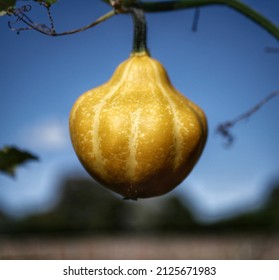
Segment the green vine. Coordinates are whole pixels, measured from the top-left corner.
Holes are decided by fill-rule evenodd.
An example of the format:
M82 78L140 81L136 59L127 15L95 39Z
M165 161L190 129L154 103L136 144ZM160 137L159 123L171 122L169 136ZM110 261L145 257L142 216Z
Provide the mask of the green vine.
M152 2L143 2L142 7L145 12L158 12L167 11L197 7L212 5L224 5L229 7L240 13L259 25L263 28L278 40L279 40L279 28L272 23L272 22L262 15L250 7L240 1L232 0L181 0L179 1Z
M220 5L227 6L231 8L240 13L257 24L269 33L279 41L279 28L268 19L247 5L242 2L238 0L178 0L176 1L160 1L156 2L142 1L141 0L140 5L144 12L152 13L155 12L162 12L179 10L184 9L188 9L192 8L216 5ZM117 2L121 5L127 8L133 6L135 3L135 1L119 0L115 2ZM100 0L102 1L111 4L111 0Z

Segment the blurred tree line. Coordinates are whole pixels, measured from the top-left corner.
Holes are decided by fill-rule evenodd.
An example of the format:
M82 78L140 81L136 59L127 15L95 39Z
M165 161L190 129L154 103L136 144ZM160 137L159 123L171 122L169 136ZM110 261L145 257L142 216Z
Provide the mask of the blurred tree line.
M173 234L206 233L210 232L215 233L243 233L247 232L256 233L279 233L279 181L272 186L272 191L266 204L260 209L230 219L208 224L201 223L196 220L189 206L178 197L173 195L168 195L162 200L144 200L143 203L135 201L124 201L117 197L112 193L106 190L90 179L75 176L66 178L61 184L60 189L61 190L59 203L47 212L34 214L21 219L14 219L0 211L0 234L7 234L95 234Z

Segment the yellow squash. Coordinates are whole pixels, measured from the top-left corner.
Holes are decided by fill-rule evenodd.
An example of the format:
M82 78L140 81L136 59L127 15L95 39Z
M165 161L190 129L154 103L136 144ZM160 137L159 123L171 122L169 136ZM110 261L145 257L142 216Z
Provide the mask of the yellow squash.
M72 109L70 116L70 131L72 143L78 157L89 174L103 185L129 199L145 198L165 194L180 184L190 172L201 154L207 138L207 125L206 118L202 110L173 87L163 66L157 60L153 59L145 52L138 52L131 55L127 60L120 64L109 81L99 87L89 90L79 97Z

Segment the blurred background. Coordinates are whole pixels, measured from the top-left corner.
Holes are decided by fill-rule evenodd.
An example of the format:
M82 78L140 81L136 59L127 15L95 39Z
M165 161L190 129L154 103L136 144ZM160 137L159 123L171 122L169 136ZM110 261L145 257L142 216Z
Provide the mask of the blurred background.
M205 151L193 171L180 186L166 196L136 201L126 201L101 186L88 176L79 163L70 142L68 130L68 115L73 104L80 94L103 83L109 79L117 65L129 56L132 43L132 21L128 15L119 15L85 32L69 36L51 38L33 31L22 31L19 35L8 27L8 21L13 19L7 16L0 18L1 53L0 98L0 146L13 145L34 152L41 160L28 163L17 170L15 179L0 173L0 259L33 258L98 258L102 259L133 258L232 259L279 258L279 161L278 98L273 99L247 120L236 125L232 130L235 142L228 148L225 144L225 140L216 133L216 126L241 114L279 88L278 80L279 66L278 41L261 28L233 10L220 6L201 8L197 32L192 31L195 9L165 13L147 14L149 47L152 56L164 64L175 87L200 106L207 114L210 132ZM57 32L64 31L83 26L109 11L109 7L100 1L88 1L60 0L51 8ZM279 26L279 1L246 0L245 2ZM28 14L35 22L48 23L46 10L35 3ZM22 27L20 22L13 27Z

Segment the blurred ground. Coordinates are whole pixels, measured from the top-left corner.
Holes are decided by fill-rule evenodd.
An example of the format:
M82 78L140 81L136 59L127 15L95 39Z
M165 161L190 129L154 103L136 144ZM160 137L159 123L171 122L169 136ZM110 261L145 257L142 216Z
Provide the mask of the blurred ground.
M270 194L265 205L252 211L244 213L229 219L207 224L197 221L191 207L177 196L169 195L160 200L124 201L90 180L78 177L68 177L60 183L60 198L55 206L47 211L16 219L0 211L0 259L279 259L279 193L278 182L271 189Z
M42 237L15 238L7 237L0 238L0 259L105 259L190 259L236 259L241 260L250 259L279 259L279 236L268 236L228 235L224 236L212 235L202 235L200 236L171 236L159 237L155 236L135 237L130 236L108 237L103 236L79 237L73 237L69 238L61 237L52 238Z

